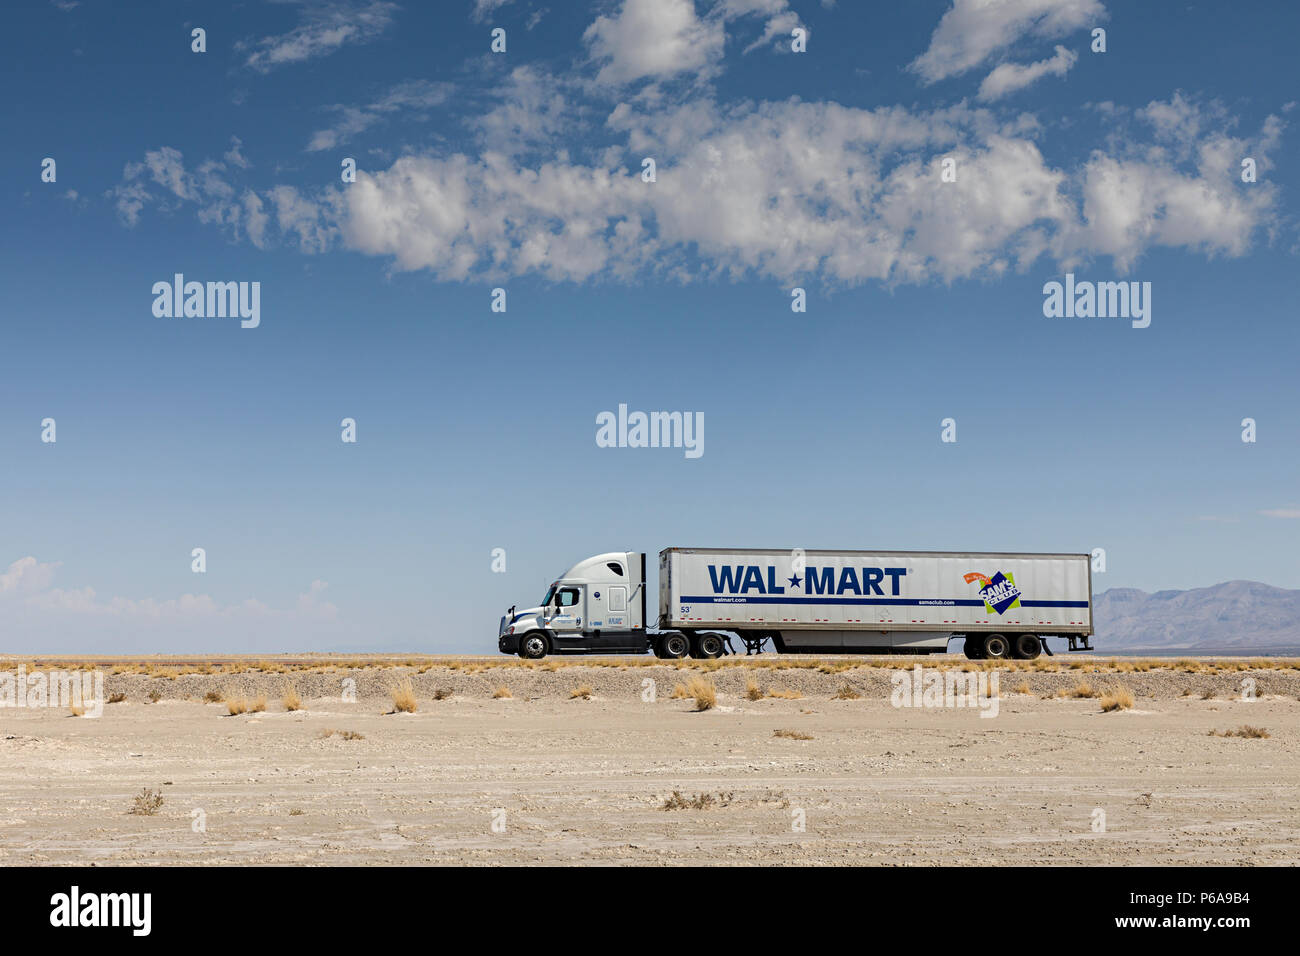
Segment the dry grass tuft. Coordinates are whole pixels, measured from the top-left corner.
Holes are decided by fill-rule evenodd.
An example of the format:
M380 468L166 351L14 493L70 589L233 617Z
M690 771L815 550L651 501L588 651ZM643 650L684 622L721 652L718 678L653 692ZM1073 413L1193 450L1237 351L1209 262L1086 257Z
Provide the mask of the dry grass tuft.
M582 685L575 688L570 691L570 699L576 699L580 698L588 701L592 696L594 692L590 686L586 685Z
M747 700L752 701L760 700L764 696L762 690L757 682L751 678L747 680L744 695Z
M787 729L778 729L773 732L773 737L806 741L815 739L813 735L805 733L800 731Z
M249 708L249 703L246 698L240 697L233 697L227 694L224 699L229 716L236 716L248 712Z
M203 699L207 703L221 703L225 700L225 696L222 692L211 690L206 692Z
M847 684L845 684L834 694L832 699L841 700L859 700L861 696L854 688Z
M1029 683L1026 681L1021 681L1014 689L1014 693L1022 695L1031 695L1032 693Z
M114 693L108 697L107 703L111 704L125 702L126 700L126 693Z
M1077 699L1082 698L1093 698L1097 696L1097 693L1086 680L1080 680L1069 693L1069 696Z
M319 739L326 739L337 734L344 740L360 740L365 739L363 734L349 730L340 731L335 729L327 728L321 734Z
M1272 736L1266 729L1249 725L1243 725L1235 730L1217 731L1212 729L1209 733L1210 736L1221 737L1235 737L1251 739L1267 739Z
M717 691L713 681L702 676L693 676L686 685L687 696L695 698L695 711L706 711L717 706Z
M685 797L678 791L674 790L671 796L665 799L660 809L666 810L689 809L702 810L714 807L724 807L730 804L734 797L734 792L720 792L716 795L709 793L701 793L693 797Z
M141 793L134 797L133 806L128 812L135 815L155 815L164 803L164 799L160 791L154 791L147 787L142 789Z
M450 699L453 695L453 690L449 688L437 688L434 693L434 699L440 701Z
M492 694L492 699L513 699L513 695L508 687L501 685L494 690Z
M267 699L265 694L260 694L248 704L248 712L253 713L265 712L267 705Z
M295 686L291 683L288 683L283 692L282 702L286 710L291 712L303 709L303 704Z
M797 691L785 689L774 689L769 690L766 695L768 698L789 699L799 699L803 696Z
M1110 690L1101 696L1100 701L1102 712L1109 712L1117 710L1128 710L1134 706L1135 700L1133 693L1125 686L1121 685Z
M389 690L394 706L392 713L415 713L417 709L417 703L414 690L410 678L404 678Z

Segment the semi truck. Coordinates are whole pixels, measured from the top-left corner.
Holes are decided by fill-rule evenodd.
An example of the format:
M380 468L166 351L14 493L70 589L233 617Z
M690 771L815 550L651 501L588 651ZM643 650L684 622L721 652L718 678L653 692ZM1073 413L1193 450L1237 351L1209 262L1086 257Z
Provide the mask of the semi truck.
M654 654L659 657L712 659L735 651L732 638L741 641L747 654L762 653L769 644L778 653L923 654L946 653L954 640L969 659L1033 659L1051 651L1047 638L1065 638L1071 651L1093 650L1091 562L1089 554L979 553L669 548L659 552L657 618L649 621L646 553L618 551L595 555L575 564L551 584L540 605L520 611L513 605L499 621L498 650L536 660L551 654Z

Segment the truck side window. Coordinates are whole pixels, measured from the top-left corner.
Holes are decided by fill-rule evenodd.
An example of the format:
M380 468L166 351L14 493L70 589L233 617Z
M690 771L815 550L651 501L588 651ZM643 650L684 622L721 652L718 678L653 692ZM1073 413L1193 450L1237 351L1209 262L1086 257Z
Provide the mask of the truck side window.
M622 567L618 563L610 562L606 565L613 573L619 576L623 576L624 573Z
M578 602L578 590L570 588L564 588L559 591L556 597L557 606L562 607L570 607L575 606Z

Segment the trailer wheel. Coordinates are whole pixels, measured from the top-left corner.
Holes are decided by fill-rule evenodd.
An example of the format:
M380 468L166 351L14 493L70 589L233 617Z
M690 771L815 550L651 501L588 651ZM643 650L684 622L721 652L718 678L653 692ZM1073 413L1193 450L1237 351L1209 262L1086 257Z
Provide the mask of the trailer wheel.
M1000 660L1008 657L1010 650L1009 642L1005 636L998 634L989 634L984 637L983 646L983 657L987 659Z
M525 635L521 642L519 654L523 659L536 660L544 658L548 650L548 641L542 633L533 632Z
M723 652L723 645L722 640L718 635L706 633L693 636L691 650L692 656L698 659L715 659L721 656Z
M970 636L965 639L963 648L965 656L969 659L976 660L984 658L983 639L978 636Z
M658 643L658 656L667 659L679 659L685 657L690 649L690 643L684 634L673 632L661 637Z
M1036 659L1040 655L1042 648L1041 638L1034 634L1020 634L1015 637L1015 657L1019 659L1028 660Z

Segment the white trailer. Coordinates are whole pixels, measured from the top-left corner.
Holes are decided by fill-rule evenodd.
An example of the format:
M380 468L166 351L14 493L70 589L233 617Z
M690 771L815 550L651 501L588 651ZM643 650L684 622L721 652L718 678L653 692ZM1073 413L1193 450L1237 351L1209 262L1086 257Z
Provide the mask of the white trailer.
M1046 637L1067 638L1071 650L1092 650L1091 563L1087 554L962 553L669 548L659 554L658 617L653 627L647 626L645 555L639 552L614 552L583 560L555 581L540 606L517 614L512 607L499 628L499 650L536 659L548 653L654 653L661 657L716 657L730 650L732 637L740 639L748 653L760 653L769 642L778 653L944 653L953 639L962 640L967 657L1033 659L1047 649Z

